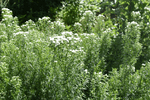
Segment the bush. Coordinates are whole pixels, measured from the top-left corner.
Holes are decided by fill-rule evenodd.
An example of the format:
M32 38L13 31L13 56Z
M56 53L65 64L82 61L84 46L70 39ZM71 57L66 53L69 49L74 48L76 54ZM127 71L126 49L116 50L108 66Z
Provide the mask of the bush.
M90 11L89 5L82 7L81 17L71 26L65 25L63 17L54 21L48 17L39 18L37 22L30 20L25 22L23 25L19 26L18 18L12 16L12 11L6 8L2 9L3 18L0 24L0 99L4 100L9 99L25 100L30 99L66 99L87 99L91 100L100 99L139 99L137 100L149 99L149 68L148 53L149 49L143 47L148 47L149 39L146 37L149 29L147 21L149 20L148 15L149 11L140 12L141 17L137 15L134 15L135 12L131 12L132 21L125 19L122 24L118 26L109 17L102 14L96 15L94 8ZM137 67L137 63L141 64L139 70ZM140 62L138 62L142 57L146 57ZM83 1L88 4L90 1ZM133 21L137 18L137 22Z

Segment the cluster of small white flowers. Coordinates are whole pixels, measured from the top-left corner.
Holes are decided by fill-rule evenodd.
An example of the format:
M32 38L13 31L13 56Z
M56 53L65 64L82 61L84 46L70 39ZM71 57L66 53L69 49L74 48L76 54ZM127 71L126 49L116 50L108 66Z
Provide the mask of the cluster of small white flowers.
M29 32L23 32L19 31L21 32L13 33L14 36L16 36L20 34L26 37L27 34L29 34Z
M88 16L86 15L93 16L93 12L89 10L87 11L85 11L83 15L84 16Z
M73 53L75 53L83 51L84 50L68 50L71 51Z
M65 27L64 23L62 23L62 22L58 20L59 21L56 21L52 22L56 25L60 26Z
M50 17L43 17L42 20L50 20Z
M135 68L136 67L132 66L127 65L127 69L133 72L135 72Z
M78 37L76 38L72 38L76 41L74 41L75 43L80 41L81 42L83 41Z
M85 38L93 37L97 36L93 33L89 34L88 33L85 33L81 34L81 36L85 36ZM96 38L95 37L95 39L96 39Z
M2 14L3 18L2 21L12 20L13 19L12 12L12 11L7 8L2 8Z
M137 12L133 11L132 13L135 15L140 15L140 12L138 10Z
M29 26L25 25L27 24L23 24L22 26L21 24L21 28L23 28L23 29Z
M38 22L43 23L41 22L46 22L50 23L51 21L50 22L50 17L41 17L43 18L39 18L38 21Z
M59 61L54 61L56 63Z
M72 52L72 53L83 52L84 54L84 50L83 49L82 51L83 47L81 47L77 50L78 49L74 50L70 50L72 49L68 50Z
M92 25L94 25L95 18L93 13L91 12L93 11L87 10L89 11L85 11L79 22L82 24L82 28L83 32L91 33L92 27L91 29Z
M150 11L150 8L146 7L143 9Z
M84 4L84 0L80 0L80 4Z
M2 20L2 22L5 21L12 20L13 18L13 16L11 15L2 15L4 16Z
M138 25L138 23L134 21L132 21L131 24Z
M81 27L82 25L78 22L77 21L74 25L75 27L79 27L77 26Z
M63 36L69 35L72 36L74 34L71 32L66 31L61 33Z
M34 26L37 25L33 22L35 21L32 21L31 19L25 22L25 23L30 26L30 25Z
M133 66L131 66L131 69L134 73L135 71L135 67Z
M66 32L68 31L60 33L62 34L62 36L66 37L69 41L73 41L74 43L81 42L82 42L82 39L78 36L77 32L76 34L71 33L73 32Z
M141 16L139 15L141 15L139 11L135 12L136 11L132 11L132 13L131 13L133 17L137 19L137 18L141 18Z
M12 19L14 17L11 15L3 15L3 18L6 19Z
M26 21L25 24L21 25L21 28L24 29L34 29L36 26L35 22L30 19L31 20Z
M51 29L52 29L54 33L52 34L58 34L63 31L64 31L65 27L64 23L59 20L52 22L51 23Z
M96 17L101 18L105 18L104 15L100 14Z
M117 0L114 0L114 3L117 3Z
M7 15L12 15L12 11L7 8L2 8L2 14Z
M133 25L137 27L139 27L139 24L137 22L133 21L132 22L128 22L127 25L127 27L131 27L129 26Z
M112 31L110 28L107 28L104 32L104 33L108 33Z
M147 65L143 63L142 66L143 66Z
M86 69L83 71L86 73L88 73L88 70Z
M55 44L55 46L61 45L60 44L65 42L69 42L69 40L63 36L56 36L52 37L49 37L50 41Z
M67 45L74 45L75 43L82 42L82 39L77 35L79 34L74 34L71 32L65 31L67 32L62 32L60 36L55 36L49 37L50 41L56 45L54 46L57 46L64 43L67 43ZM74 51L73 50L73 52L74 52Z
M21 31L21 29L17 24L16 27L15 25L16 31Z
M86 19L85 16L82 16L80 20L82 26L83 23L82 22Z
M99 77L102 77L103 76L102 72L96 73L95 71L94 73L95 75Z
M74 25L74 32L78 32L76 33L82 32L82 24L78 22L77 21Z
M80 35L84 36L89 36L91 34L84 33Z

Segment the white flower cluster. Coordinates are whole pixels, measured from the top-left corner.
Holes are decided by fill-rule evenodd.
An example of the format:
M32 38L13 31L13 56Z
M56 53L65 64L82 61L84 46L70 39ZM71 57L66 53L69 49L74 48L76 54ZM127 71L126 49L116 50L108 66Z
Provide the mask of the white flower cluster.
M59 21L55 21L52 23L56 26L60 26L65 28L64 22L63 24L62 22L58 20Z
M88 70L86 69L83 71L86 73L88 73Z
M101 18L105 18L105 16L101 14L100 14L96 17Z
M140 12L138 10L137 12L133 11L132 13L135 15L140 15Z
M63 32L62 31L61 36L57 36L49 37L50 41L56 45L54 46L57 46L61 44L62 43L68 43L68 44L72 42L73 42L72 45L74 43L81 42L83 41L79 38L78 34L74 34L71 32Z
M77 21L74 25L74 32L76 33L78 33L82 32L82 24L81 24L78 22Z
M25 24L21 25L21 28L25 31L29 31L27 30L33 29L34 30L36 26L35 22L30 19L31 20L26 21Z
M68 36L66 35L72 36L74 34L71 32L65 31L67 32L64 32L60 33L64 36Z
M127 70L130 70L131 72L135 72L135 68L136 67L127 65Z
M127 25L127 27L134 26L139 27L139 24L137 22L133 21L132 22L128 22Z
M39 17L38 22L42 23L40 22L46 22L50 23L51 21L50 22L50 17L41 17L43 18L40 18Z
M12 15L12 11L7 8L2 8L2 14L8 15Z
M84 16L93 16L93 12L89 10L87 11L85 11L83 15Z
M81 27L82 25L78 22L77 21L74 25L74 27Z
M78 51L77 49L75 50L70 50L72 49L68 50L72 52L72 53L83 52L84 54L84 50L83 49L82 51L83 47L80 47Z
M150 8L149 7L145 7L144 9L150 11Z
M21 35L25 36L25 38L28 33L29 35L29 32L23 32L19 31L21 32L13 33L14 36Z
M58 34L61 35L59 34L65 30L65 26L63 22L60 21L62 20L56 20L58 21L51 22L51 27L50 25L51 29L51 34Z
M88 10L87 12L86 10L80 20L80 22L82 25L83 32L91 33L92 31L92 25L94 25L95 17L92 11Z
M31 25L35 26L34 20L33 22L31 19L25 22L27 25Z
M141 63L143 64L141 65L145 67L147 65L145 63Z
M2 15L3 17L2 21L11 20L13 19L12 12L12 11L7 8L2 8Z
M50 17L42 17L42 19L40 18L37 20L50 20Z
M80 0L80 4L84 4L84 0Z
M3 15L3 18L6 19L12 19L14 17L11 15Z
M109 28L108 28L103 32L106 33L110 33L112 30Z
M101 77L103 76L102 72L96 73L95 71L94 74L95 75L100 78Z
M66 32L68 31L60 33L62 34L62 36L66 37L69 41L73 41L74 43L81 42L83 41L81 39L76 32L74 35L72 32Z
M139 11L135 12L136 11L132 11L131 15L137 20L139 18L141 18L141 15Z
M138 25L138 23L134 21L132 21L131 24L134 25Z
M55 46L61 45L60 44L65 42L69 42L68 39L67 39L63 36L56 36L52 37L48 37L50 38L50 41L53 41L51 42L55 44Z

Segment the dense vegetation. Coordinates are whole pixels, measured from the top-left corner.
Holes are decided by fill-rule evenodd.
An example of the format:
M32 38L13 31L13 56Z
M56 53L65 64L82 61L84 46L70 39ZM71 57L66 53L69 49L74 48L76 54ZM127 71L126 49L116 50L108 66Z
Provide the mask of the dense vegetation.
M62 6L61 2L64 1L68 2L66 1L68 0L0 0L0 10L1 12L1 8L7 7L8 8L13 11L13 16L17 16L19 20L19 24L21 24L30 19L34 21L37 21L37 19L43 17L43 16L47 16L52 17L50 18L54 20L57 13L60 9L61 5Z
M69 0L66 2L62 2L61 10L55 15L55 21L50 17L45 17L39 18L35 21L29 20L21 25L19 23L18 17L14 17L11 10L7 8L4 8L6 2L3 2L4 6L1 5L2 9L2 19L0 23L0 100L150 100L150 61L149 63L150 56L150 46L147 44L150 44L149 34L150 30L150 18L149 16L150 12L149 1L143 0L76 0Z

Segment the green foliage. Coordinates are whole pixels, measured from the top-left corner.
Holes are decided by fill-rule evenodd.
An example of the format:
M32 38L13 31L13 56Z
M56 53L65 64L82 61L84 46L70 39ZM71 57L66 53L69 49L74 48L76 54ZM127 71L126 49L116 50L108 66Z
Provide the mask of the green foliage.
M6 7L12 10L14 14L14 16L17 16L19 20L19 24L22 24L30 19L36 21L37 21L39 17L48 16L52 18L50 19L54 20L56 17L57 12L61 9L59 9L61 6L61 2L66 0L0 0L3 2L1 3L0 4L4 7Z
M92 27L94 23L94 19L95 21L94 17L95 18L93 13L90 11L85 11L85 13L84 13L82 18L81 16L80 22L82 26L82 28L84 33L91 33L92 31Z
M104 1L91 0L77 1L67 1L67 3L57 15L58 18L54 21L49 17L38 18L37 22L30 20L19 26L18 18L12 16L12 11L6 8L2 8L2 16L3 18L0 24L0 99L5 100L33 100L62 100L76 100L74 99L85 100L118 100L116 99L138 100L149 99L149 89L150 91L149 82L149 69L150 65L149 60L149 19L149 13L148 2L144 1L139 2L131 0L119 1L112 1L108 0ZM98 8L101 7L100 14L98 14ZM121 8L125 6L125 10ZM70 16L75 15L75 18ZM133 9L129 7L134 6ZM73 7L69 6L73 4Z
M10 0L0 0L0 8L5 8L7 5L9 1Z
M63 2L63 8L62 6L61 10L58 15L58 18L62 18L65 24L70 25L76 24L74 23L77 22L81 19L83 18L83 13L84 15L86 11L92 11L92 12L94 15L96 10L97 12L98 7L99 9L98 4L102 1L96 0L80 0L82 1L78 0L65 0L68 2ZM84 17L86 16L85 14Z
M124 66L125 65L134 65L136 63L137 59L141 52L142 47L140 43L139 44L140 34L139 25L135 22L128 22L127 25L127 27L125 31L125 35L123 35L123 45L124 43L123 50L123 58L122 58Z
M65 23L65 24L70 25L71 25L78 21L79 19L80 14L79 9L79 0L66 0L66 2L63 2L63 8L62 6L61 11L58 17L62 18Z
M107 67L107 71L110 71L113 67L111 66L114 66L114 68L119 68L120 65L125 65L123 66L131 65L129 66L135 65L136 61L137 63L137 58L141 55L142 47L141 43L140 42L140 29L139 25L135 22L129 22L128 21L127 26L125 30L125 34L119 34L114 41L113 40L112 46L109 51L110 51L110 53L107 58L107 62L108 66Z
M150 89L148 84L149 82L149 62L145 65L144 63L141 69L135 72L135 67L133 66L122 66L120 69L120 71L117 71L117 69L113 69L113 72L112 70L111 75L109 81L108 81L110 86L109 90L111 95L110 95L111 97L115 95L119 97L118 99L129 99L136 100L134 99L139 100L148 99L150 98L149 95L149 89Z
M150 56L149 58L149 44L148 46L149 40L149 17L146 16L148 16L150 11L149 12L149 7L145 7L144 10L145 8L144 12L145 11L142 15L142 16L141 20L139 20L141 28L140 30L141 32L141 37L140 41L143 46L142 50L142 54L140 56L138 61L136 65L137 68L139 69L143 62L144 63L146 62L149 61Z

